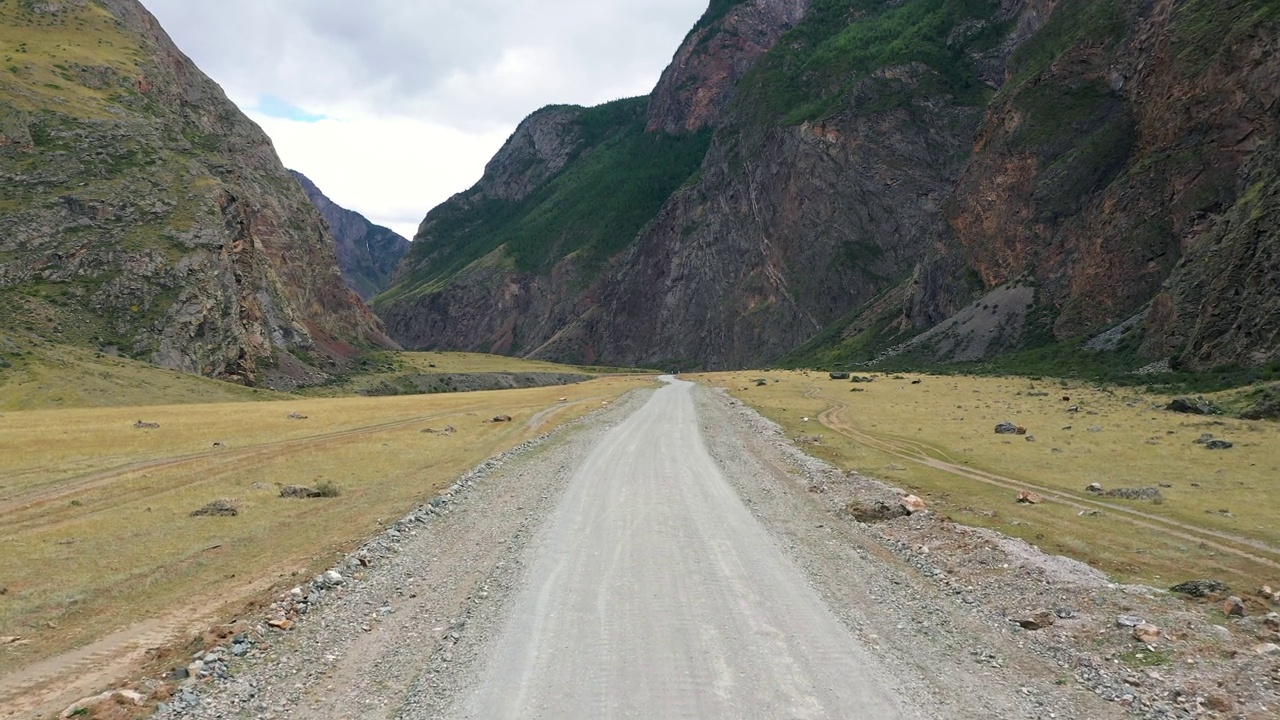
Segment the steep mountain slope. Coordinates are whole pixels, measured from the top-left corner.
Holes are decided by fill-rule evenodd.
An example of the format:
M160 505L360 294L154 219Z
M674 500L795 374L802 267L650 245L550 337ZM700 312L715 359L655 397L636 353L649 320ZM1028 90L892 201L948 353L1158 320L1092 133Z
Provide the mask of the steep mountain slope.
M710 136L701 165L638 227L610 227L612 257L593 257L600 274L565 271L579 266L571 251L542 239L580 231L571 217L538 234L461 219L462 197L434 211L423 228L425 240L444 216L460 217L442 248L471 247L465 272L429 253L409 257L416 288L378 298L395 336L411 344L514 352L558 359L712 367L764 365L809 342L797 357L826 362L868 360L891 348L931 361L964 360L1091 335L1131 320L1102 345L1127 348L1136 364L1164 358L1191 368L1280 360L1280 310L1272 296L1280 276L1275 257L1275 129L1278 123L1280 7L1274 0L811 0L717 1L687 39L650 100L644 135L653 139ZM508 171L529 194L557 183L594 152L564 152L549 116L538 115L516 136L492 169ZM498 276L510 246L531 244L552 261ZM457 314L482 306L486 332L465 332ZM519 148L552 148L542 161Z
M0 9L0 185L0 326L17 346L31 336L128 355L180 370L253 383L266 371L311 377L368 344L388 344L377 320L340 281L331 238L319 214L281 164L269 140L174 45L155 20L136 0L3 0Z
M344 280L363 299L367 300L388 287L400 260L407 254L410 244L406 239L388 228L374 224L360 214L337 205L303 174L290 170L290 174L294 177L325 220L334 238L338 264Z
M1013 58L1010 81L991 107L973 159L944 214L956 251L990 288L1027 273L1039 283L1053 338L1061 340L1098 331L1143 311L1155 296L1144 339L1150 357L1174 356L1197 368L1280 359L1275 301L1250 302L1241 325L1224 304L1260 283L1275 288L1280 268L1264 259L1275 233L1239 228L1240 223L1280 219L1264 197L1275 189L1273 149L1255 158L1258 150L1274 145L1280 112L1280 4L1266 1L1155 3L1067 0L1060 4L1045 29Z
M422 225L396 283L373 302L391 332L407 346L468 348L487 352L527 354L592 305L592 284L600 278L605 265L654 216L668 196L697 170L707 147L707 133L678 136L646 132L645 100L633 98L590 109L560 106L543 109L523 122L475 187L432 211Z
M1131 2L1123 0L1061 0L1045 25L1010 57L1007 81L988 109L972 158L934 229L933 251L902 292L902 308L878 307L856 315L838 342L830 336L799 353L800 359L867 359L893 340L978 310L1006 332L992 347L971 340L983 334L983 326L966 320L902 349L929 360L973 359L994 352L1090 336L1123 322L1122 328L1089 346L1096 349L1128 348L1132 368L1154 360L1171 359L1175 367L1203 370L1225 365L1254 366L1280 361L1280 309L1273 291L1280 279L1276 250L1276 131L1280 121L1280 4L1268 0ZM1034 288L1033 304L999 302L1016 286Z

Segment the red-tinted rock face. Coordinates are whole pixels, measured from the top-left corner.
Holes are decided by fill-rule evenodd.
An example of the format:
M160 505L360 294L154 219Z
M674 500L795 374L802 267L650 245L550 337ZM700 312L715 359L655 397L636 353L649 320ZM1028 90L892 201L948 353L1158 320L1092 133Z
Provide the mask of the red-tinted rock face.
M690 34L663 75L651 97L648 130L671 133L694 132L717 125L725 109L736 95L739 81L764 53L803 18L810 0L749 0L734 7L721 19Z
M1188 361L1195 366L1256 361L1275 355L1274 336L1266 353L1246 348L1257 341L1192 341L1187 312L1198 315L1193 325L1212 325L1235 339L1243 332L1210 319L1220 313L1200 307L1210 296L1180 287L1191 277L1200 277L1204 265L1232 264L1209 273L1227 286L1217 290L1227 300L1242 281L1265 282L1265 265L1246 258L1258 248L1208 254L1197 248L1222 242L1241 196L1260 180L1245 170L1255 152L1275 141L1280 92L1280 44L1275 35L1231 16L1217 19L1217 31L1196 27L1188 9L1168 1L1151 4L1122 3L1109 36L1083 38L1059 54L1043 72L1016 80L993 102L976 140L973 157L945 211L965 261L992 287L1030 272L1047 290L1043 297L1059 311L1054 331L1061 340L1109 326L1141 311L1159 292L1162 299L1152 307L1147 352L1155 357L1174 354L1190 340ZM1191 303L1198 309L1173 310L1174 297Z

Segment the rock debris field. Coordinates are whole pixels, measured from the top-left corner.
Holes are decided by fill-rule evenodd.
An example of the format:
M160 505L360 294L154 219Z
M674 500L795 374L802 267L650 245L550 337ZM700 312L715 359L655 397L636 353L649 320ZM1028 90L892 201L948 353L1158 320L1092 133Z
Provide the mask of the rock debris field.
M1280 713L1280 617L1215 617L1202 606L1153 588L1115 585L1089 567L994 533L955 525L910 500L910 512L862 524L845 513L850 504L901 506L907 493L805 456L775 425L722 393L673 380L661 390L637 392L608 408L483 464L324 574L280 597L266 615L225 627L184 667L134 689L163 699L159 718L877 718L1276 718Z

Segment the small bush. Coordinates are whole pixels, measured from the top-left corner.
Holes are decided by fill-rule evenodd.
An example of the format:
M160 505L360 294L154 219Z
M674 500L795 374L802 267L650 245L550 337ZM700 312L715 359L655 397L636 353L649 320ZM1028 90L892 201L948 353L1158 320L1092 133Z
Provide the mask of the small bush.
M326 498L334 498L341 495L341 489L334 483L326 480L320 483L315 487L318 493L317 497Z

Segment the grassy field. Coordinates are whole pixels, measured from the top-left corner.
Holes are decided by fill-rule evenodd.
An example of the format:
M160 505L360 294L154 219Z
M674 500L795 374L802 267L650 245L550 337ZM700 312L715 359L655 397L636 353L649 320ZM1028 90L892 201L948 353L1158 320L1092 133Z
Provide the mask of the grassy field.
M100 407L140 405L255 401L285 398L289 396L265 390L252 389L162 368L135 360L109 357L86 349L44 342L29 336L22 337L21 345L11 342L0 332L0 412L37 409Z
M0 647L0 673L10 685L39 669L92 661L87 653L113 638L153 644L224 621L257 599L302 582L490 456L591 411L633 389L653 385L652 375L611 374L581 384L522 390L391 397L303 397L248 389L62 347L28 349L0 373L0 580L0 636L20 636L24 642ZM396 355L381 372L576 372L575 368L486 356L429 353ZM339 496L306 501L280 498L280 485L336 485ZM240 509L236 517L191 517L193 511L225 497ZM489 422L497 415L511 415L513 423ZM453 426L454 434L425 433ZM0 698L14 688L0 684ZM159 427L134 427L140 421Z
M362 394L389 382L393 383L398 377L412 375L475 373L540 373L602 375L633 374L655 374L648 370L586 366L570 366L535 360L524 360L488 354L432 351L428 352L389 352L372 354L366 367L328 385L302 390L300 394L317 397L337 397Z
M1280 426L1273 422L1181 415L1159 409L1170 399L1129 389L1113 390L1064 381L876 374L874 382L832 381L824 373L772 372L698 375L700 381L721 386L783 426L790 436L819 435L822 441L806 450L843 468L853 469L924 496L933 509L965 524L987 527L1027 540L1049 552L1081 559L1119 579L1167 587L1188 578L1220 578L1245 595L1264 584L1280 585L1280 530L1274 510L1280 506ZM1097 481L1106 489L1155 487L1163 494L1163 503L1094 496L1084 489ZM1212 451L1193 441L1206 433L1234 442L1232 450ZM993 434L1000 421L1025 426L1033 439ZM1035 490L1046 498L1040 505L1019 505L1015 498L1019 489Z

